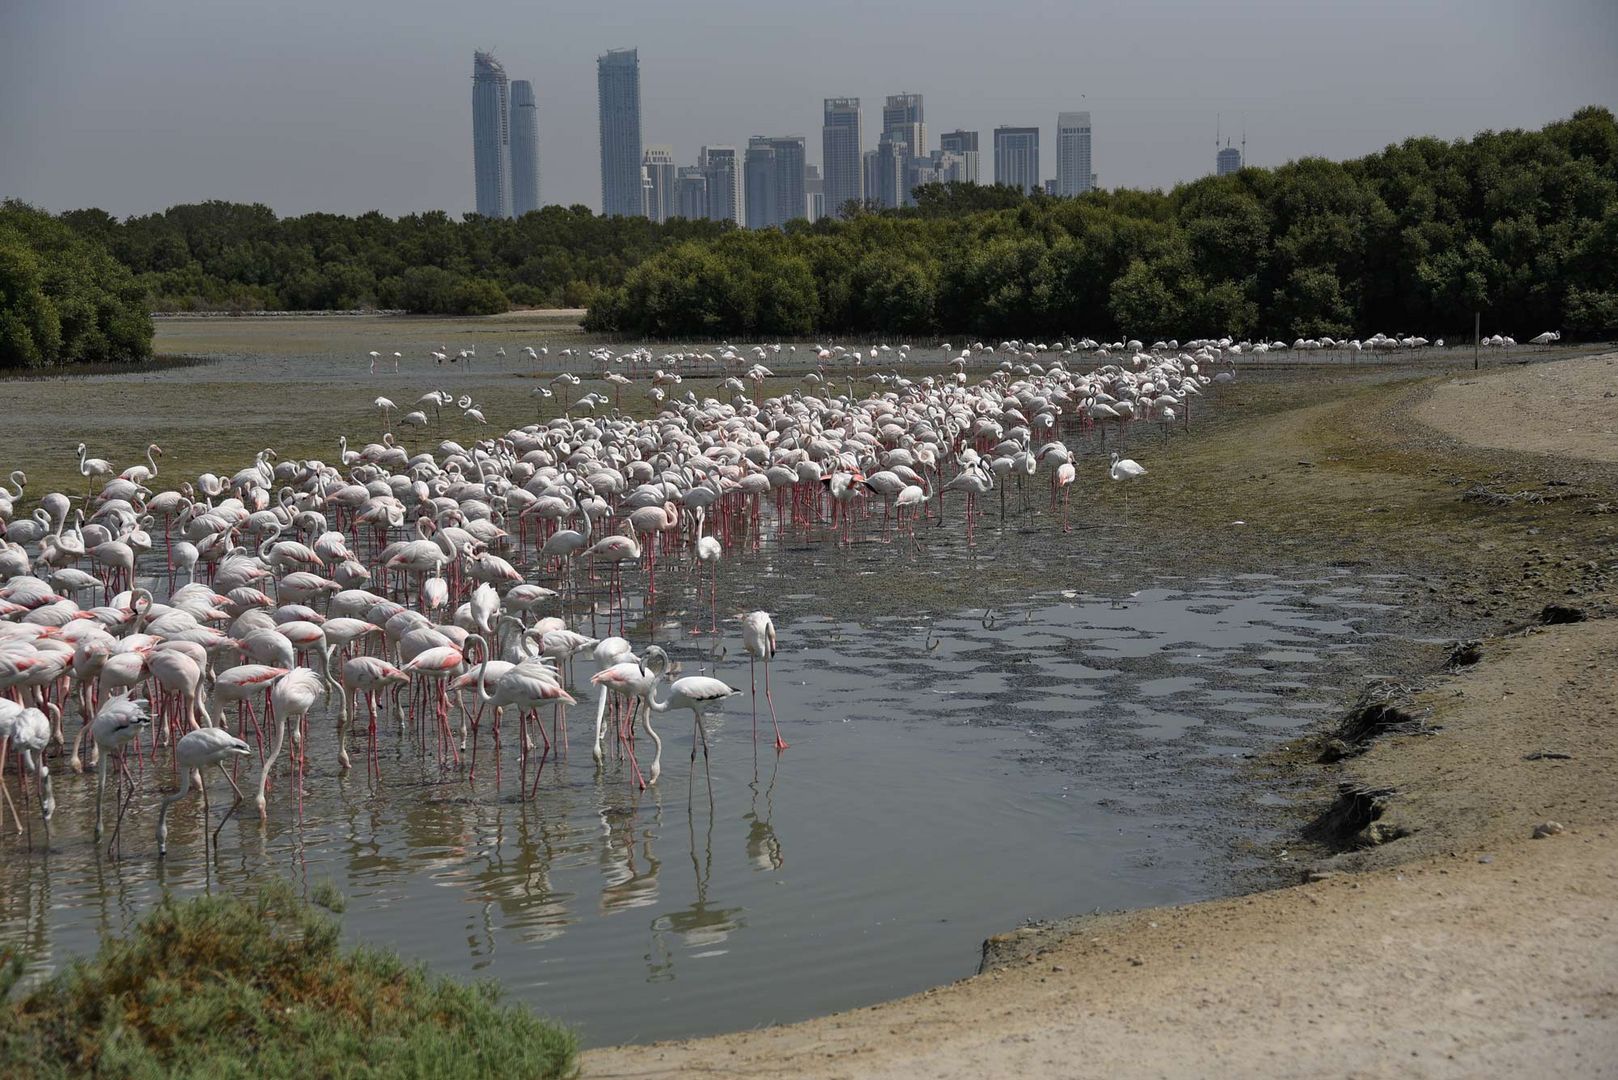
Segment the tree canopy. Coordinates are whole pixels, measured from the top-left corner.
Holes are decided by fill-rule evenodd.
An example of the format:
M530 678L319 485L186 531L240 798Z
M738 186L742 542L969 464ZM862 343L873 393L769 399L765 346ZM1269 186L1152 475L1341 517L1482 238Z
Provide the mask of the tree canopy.
M0 205L0 368L34 367L67 362L107 362L149 359L152 352L153 325L144 303L144 294L128 270L113 259L101 245L84 237L53 216L9 200Z
M1474 310L1505 332L1529 333L1556 326L1575 338L1618 332L1618 127L1610 110L1592 107L1538 131L1486 132L1469 141L1414 138L1359 160L1336 162L1315 158L1181 184L1169 192L1120 190L1059 199L998 186L924 185L911 209L875 212L852 207L841 219L791 223L786 230L687 243L653 254L596 297L587 324L594 329L648 337L789 335L808 325L828 332L898 334L1011 334L1336 336L1375 330L1445 334L1469 333Z
M729 226L714 222L678 220L661 225L642 218L600 217L583 207L550 206L515 219L491 219L469 214L459 221L440 211L390 218L375 211L354 217L320 213L280 219L266 206L213 201L172 207L164 212L118 220L98 209L71 211L61 218L81 234L98 240L135 275L153 310L293 310L374 307L437 314L485 314L505 311L510 305L587 307L600 287L621 283L625 271L655 251L691 239L717 239Z

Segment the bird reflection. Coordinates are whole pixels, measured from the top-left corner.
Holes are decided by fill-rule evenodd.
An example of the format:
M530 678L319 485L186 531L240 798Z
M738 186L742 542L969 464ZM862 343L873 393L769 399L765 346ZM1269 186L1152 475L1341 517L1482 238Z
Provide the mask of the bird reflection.
M660 940L670 933L677 935L687 949L710 949L727 941L731 933L744 925L741 915L744 908L710 906L707 895L712 869L712 841L714 817L710 801L703 843L699 852L696 836L694 808L688 803L688 833L695 884L695 898L687 908L657 917L651 925L654 937Z
M628 805L602 805L599 812L603 842L600 854L604 880L600 904L602 915L655 904L659 896L658 877L661 865L653 850L653 843L661 817L661 805L654 800L651 822L636 835L636 819L641 795L637 794Z
M784 856L780 842L772 825L773 809L773 791L779 766L780 755L776 755L772 766L770 779L763 793L764 817L759 816L760 789L756 767L753 781L749 786L752 792L752 806L750 812L743 816L743 820L748 823L746 850L749 861L755 870L766 871L780 870L784 864Z

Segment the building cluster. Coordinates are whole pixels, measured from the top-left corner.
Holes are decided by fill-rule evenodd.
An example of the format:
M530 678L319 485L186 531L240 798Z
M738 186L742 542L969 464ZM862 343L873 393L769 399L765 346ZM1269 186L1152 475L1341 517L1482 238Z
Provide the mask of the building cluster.
M515 217L541 207L536 100L529 80L510 82L503 67L490 52L474 52L473 93L473 148L476 213L487 217Z
M701 146L695 165L678 165L672 146L642 143L640 70L637 49L614 49L597 58L602 212L607 215L643 216L659 222L675 217L729 220L748 228L778 227L800 217L812 221L848 207L898 208L914 204L913 190L927 183L994 183L1066 197L1096 189L1090 112L1065 110L1056 116L1056 176L1043 178L1039 126L1000 126L992 131L992 179L980 174L978 131L956 130L939 134L937 148L929 146L922 93L887 95L874 148L867 149L860 97L824 98L820 168L807 163L805 135L753 135L745 145ZM505 72L489 53L474 53L474 154L478 213L493 216L520 214L539 206L537 133L532 87L524 80L507 85ZM1228 146L1217 153L1219 175L1241 168L1241 153Z

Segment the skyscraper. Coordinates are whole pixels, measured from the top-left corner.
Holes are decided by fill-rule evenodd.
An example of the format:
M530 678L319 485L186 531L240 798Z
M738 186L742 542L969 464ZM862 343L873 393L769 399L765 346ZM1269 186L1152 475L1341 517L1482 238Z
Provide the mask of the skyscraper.
M1059 113L1057 127L1057 175L1056 194L1065 197L1073 196L1092 190L1091 117L1088 111Z
M804 136L753 136L749 141L744 161L745 221L747 229L757 229L783 226L789 221L803 217L807 214L805 144Z
M743 223L742 171L735 146L702 146L699 163L707 182L708 218L717 221L729 220L739 225Z
M708 180L701 165L679 167L676 178L675 214L680 217L693 220L704 219L709 216L708 199Z
M531 83L525 79L511 82L510 146L511 208L512 216L519 216L540 208L540 184L537 129L537 107Z
M755 136L750 139L745 154L743 168L744 176L745 224L748 229L763 229L775 224L774 215L776 199L775 152L769 137Z
M643 213L642 171L641 108L638 49L615 49L598 58L598 88L602 205L603 215L638 216Z
M825 212L836 216L847 201L863 202L865 196L861 158L862 148L862 126L860 98L824 98L823 143L823 160Z
M870 196L877 205L883 208L896 208L907 203L907 182L911 152L909 143L902 131L884 132L880 136L876 152L874 171L876 185Z
M807 205L804 217L811 223L817 221L826 216L826 208L824 182L818 167L806 166L805 190Z
M676 170L673 147L665 145L655 145L646 148L643 160L643 167L649 181L648 198L645 210L646 216L661 224L675 214L675 186Z
M903 93L887 96L883 112L883 129L881 138L892 144L891 154L899 161L897 182L891 195L886 188L878 197L880 204L886 208L912 205L911 191L915 185L915 174L918 162L926 153L926 136L922 94ZM885 162L881 166L883 177L887 178L888 166ZM883 151L879 140L879 155Z
M1039 128L1002 126L994 129L994 179L996 183L1016 187L1028 195L1041 186L1040 172Z
M978 131L957 130L940 135L940 148L943 152L959 155L963 162L959 167L962 182L979 183L979 142Z
M475 196L475 211L482 216L494 218L509 216L510 204L508 185L510 130L508 79L502 66L491 53L475 50L472 99Z
M800 135L774 137L770 141L775 153L775 186L776 200L772 216L774 225L784 226L787 222L805 217L807 213L806 174L806 138Z
M1225 147L1218 149L1216 156L1216 175L1221 176L1228 175L1239 171L1243 166L1242 151L1227 144Z
M883 133L902 133L910 146L912 154L919 156L925 152L926 137L924 119L923 94L902 93L888 96L883 111Z

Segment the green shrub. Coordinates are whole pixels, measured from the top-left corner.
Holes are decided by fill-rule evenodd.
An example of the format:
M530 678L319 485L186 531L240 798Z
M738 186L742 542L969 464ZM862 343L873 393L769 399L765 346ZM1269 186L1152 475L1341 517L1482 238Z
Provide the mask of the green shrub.
M94 959L75 963L17 1001L0 1004L0 1076L52 1078L90 1075L134 1078L157 1077L558 1077L572 1074L576 1052L575 1036L519 1007L502 1006L494 983L470 985L435 977L381 949L342 949L337 925L305 904L283 884L265 888L253 899L202 897L182 902L166 897L125 940L107 939ZM20 963L13 957L0 991L14 983Z

